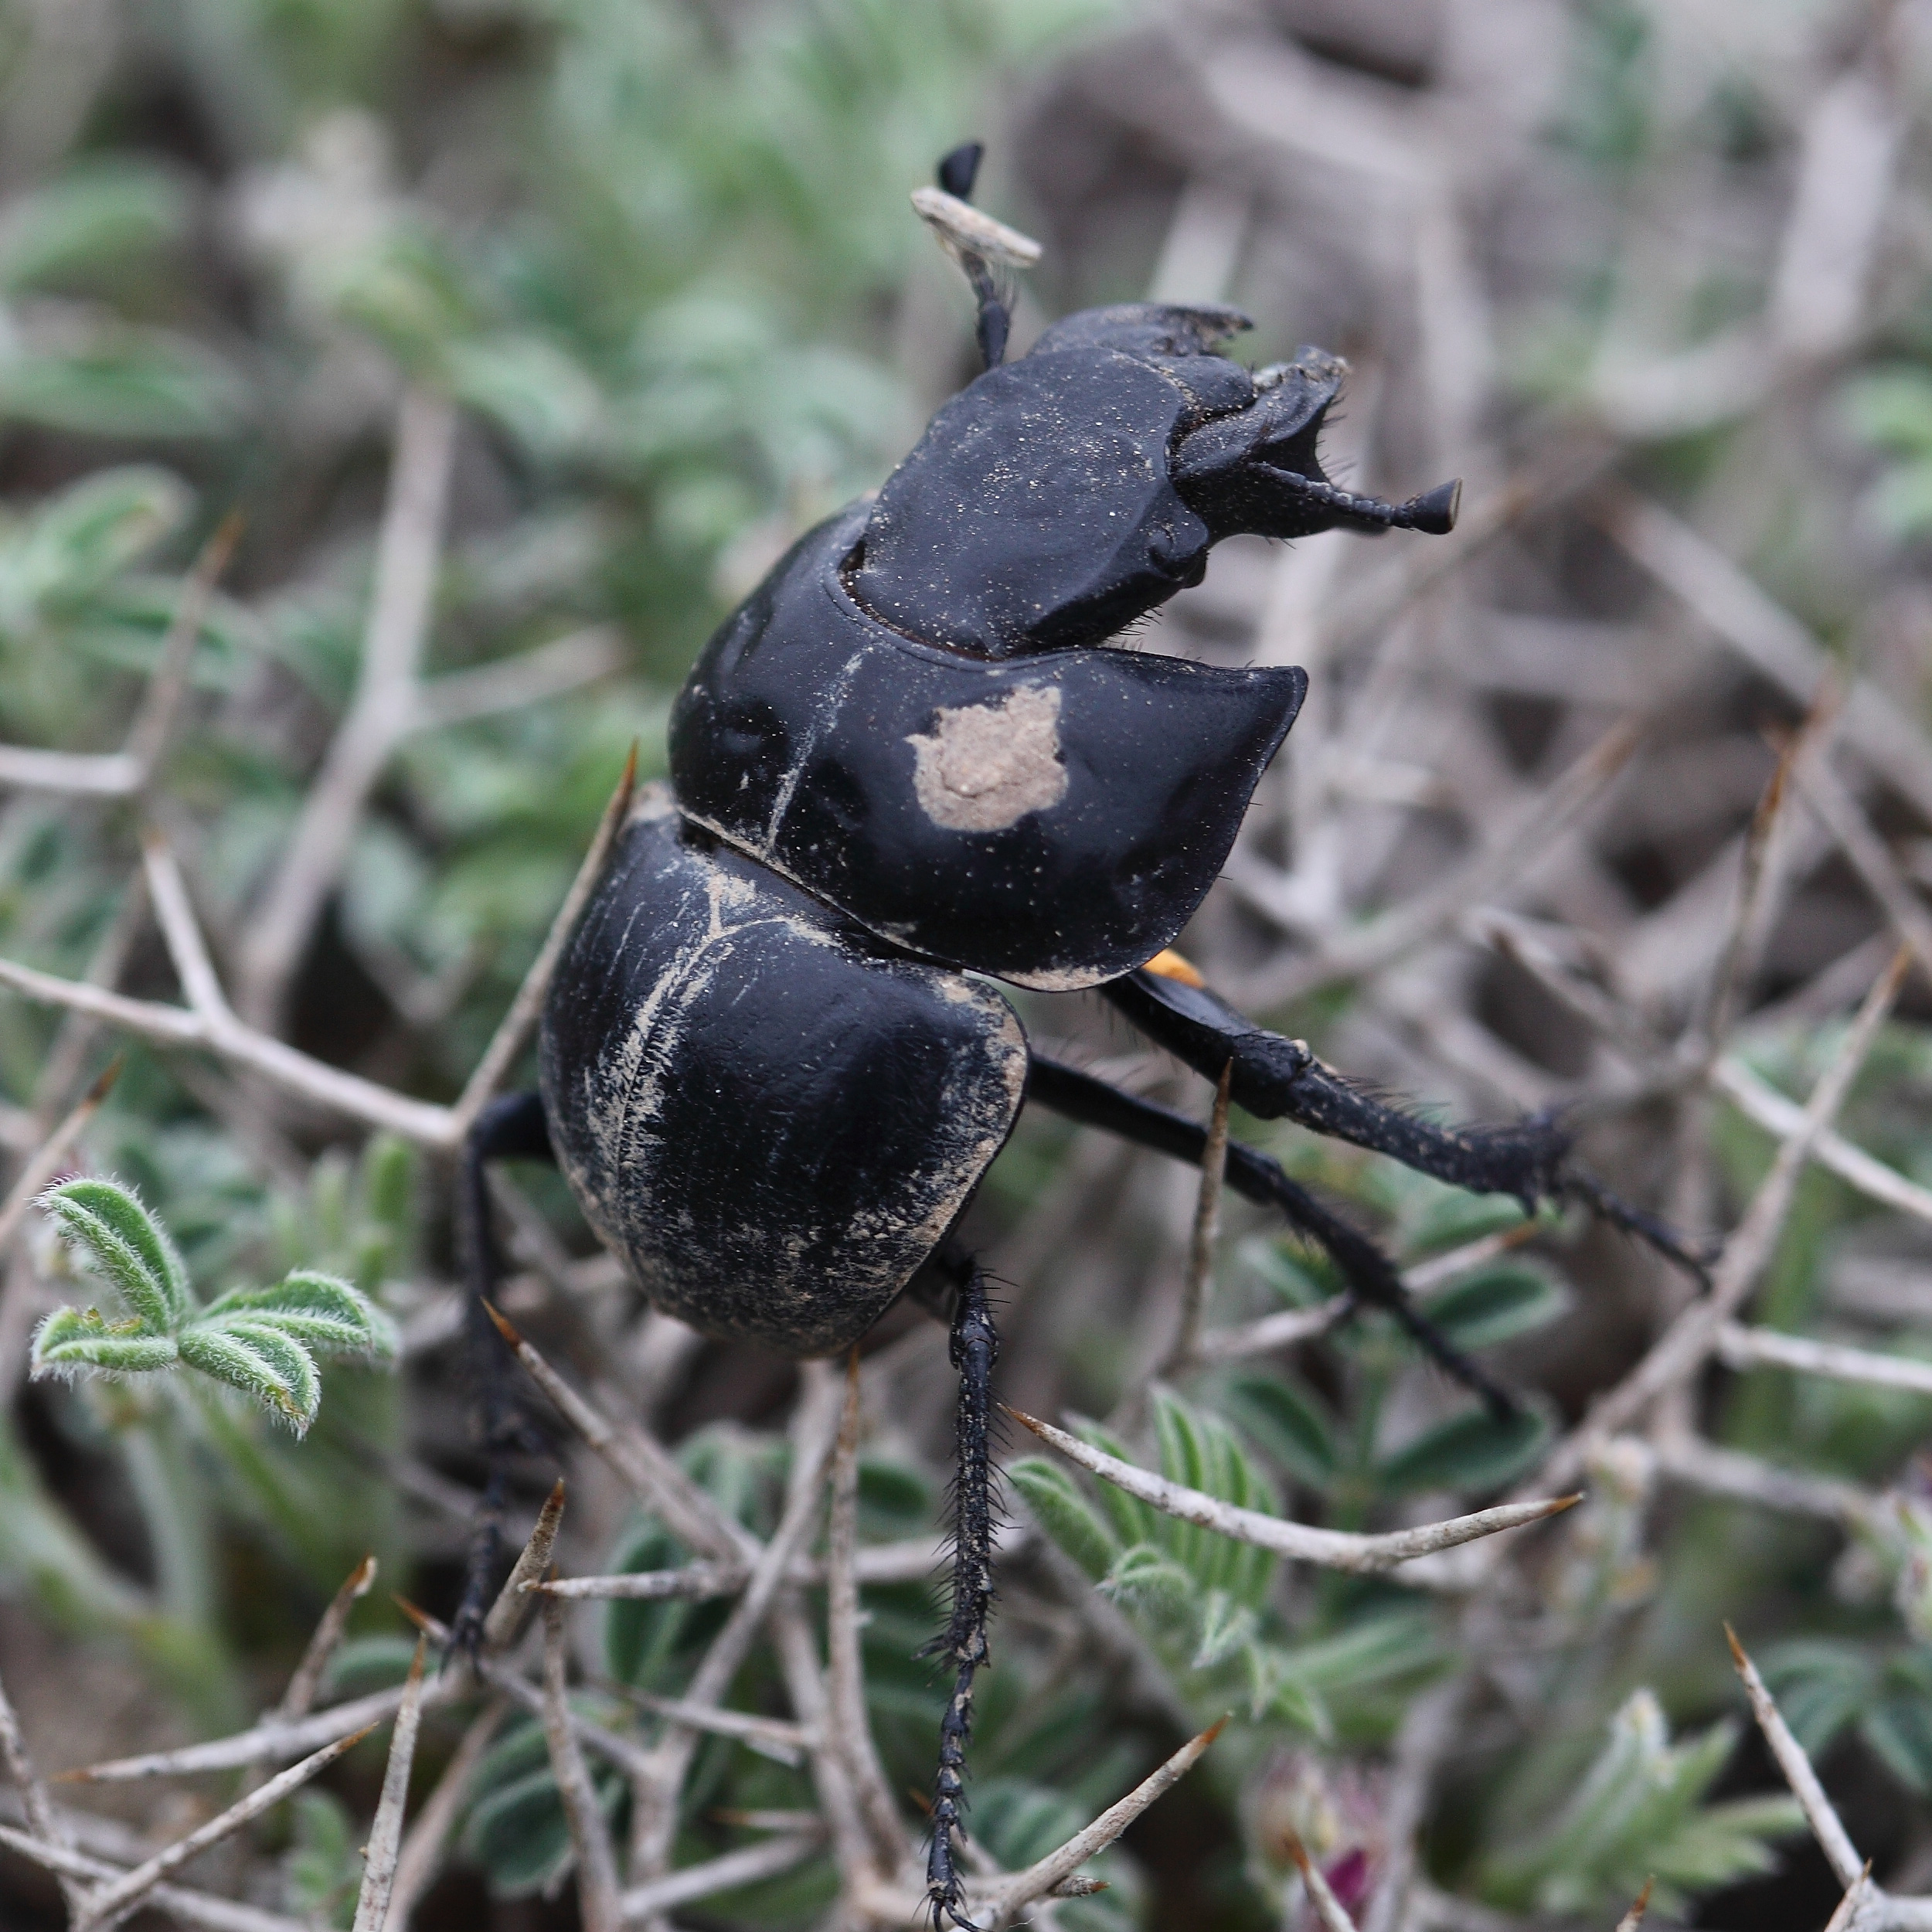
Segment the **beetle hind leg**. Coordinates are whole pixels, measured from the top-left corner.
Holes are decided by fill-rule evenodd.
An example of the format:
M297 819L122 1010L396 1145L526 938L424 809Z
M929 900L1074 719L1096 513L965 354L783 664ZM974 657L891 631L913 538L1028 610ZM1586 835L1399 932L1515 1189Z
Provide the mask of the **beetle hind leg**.
M964 1910L955 1838L964 1835L965 1753L970 1739L973 1689L977 1671L990 1660L987 1633L992 1600L992 1558L996 1504L992 1463L992 1378L998 1347L985 1273L975 1259L949 1240L934 1257L930 1268L952 1288L950 1356L960 1379L955 1442L955 1473L951 1492L952 1573L947 1629L930 1648L954 1670L954 1683L941 1722L927 1868L927 1900L934 1926L973 1927Z
M452 1628L451 1651L473 1655L479 1645L489 1588L498 1567L511 1461L532 1446L533 1430L520 1396L520 1383L506 1345L488 1317L503 1269L492 1223L487 1169L491 1161L503 1158L552 1159L553 1154L539 1095L533 1092L500 1097L481 1111L464 1144L457 1202L457 1232L465 1284L465 1347L472 1374L485 1478L466 1560L464 1594Z

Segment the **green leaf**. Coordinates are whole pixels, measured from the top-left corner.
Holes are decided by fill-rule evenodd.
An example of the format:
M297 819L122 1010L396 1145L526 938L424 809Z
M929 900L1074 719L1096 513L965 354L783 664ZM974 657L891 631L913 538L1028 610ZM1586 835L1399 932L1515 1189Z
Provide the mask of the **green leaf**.
M1876 1665L1860 1647L1852 1644L1821 1639L1787 1642L1768 1651L1760 1661L1762 1673L1791 1730L1807 1751L1815 1756L1826 1749L1846 1724L1855 1719L1869 1703L1878 1680Z
M1278 1241L1255 1237L1242 1242L1237 1250L1238 1259L1293 1308L1314 1308L1332 1298L1335 1291L1332 1283L1318 1280L1289 1247Z
M243 414L246 393L229 366L194 341L159 330L118 329L97 332L86 344L60 351L19 349L0 355L0 416L71 433L116 437L206 437L226 434L236 427Z
M1255 1611L1224 1590L1216 1589L1209 1590L1200 1608L1198 1641L1192 1663L1196 1669L1209 1669L1253 1640L1259 1628Z
M1879 447L1912 453L1932 453L1932 377L1922 369L1902 366L1867 375L1848 385L1844 396L1847 413L1856 433L1866 442Z
M294 1842L281 1861L285 1907L310 1924L345 1928L352 1925L362 1879L362 1862L355 1821L343 1801L330 1792L313 1787L298 1793L294 1801Z
M1320 1400L1301 1384L1287 1377L1244 1374L1231 1378L1226 1387L1226 1408L1232 1420L1294 1478L1311 1489L1325 1490L1335 1475L1339 1458L1332 1422Z
M313 1351L331 1354L368 1354L391 1359L396 1351L397 1339L393 1322L360 1291L338 1277L308 1270L297 1270L272 1288L233 1290L209 1305L203 1318L211 1321L239 1316L274 1326Z
M177 241L185 234L188 216L186 198L174 176L151 165L114 161L84 164L47 185L12 198L0 222L0 287L14 292L92 270L117 271L132 259Z
M1168 1519L1151 1505L1132 1496L1116 1485L1102 1481L1096 1484L1095 1491L1100 1508L1110 1522L1117 1540L1124 1547L1141 1543L1159 1544ZM1076 1431L1083 1440L1119 1461L1134 1462L1124 1444L1098 1424L1082 1423Z
M1923 1794L1932 1791L1932 1700L1913 1694L1886 1696L1866 1714L1859 1726L1861 1736L1888 1767L1915 1792Z
M149 1332L172 1333L192 1312L195 1305L184 1267L162 1227L131 1191L110 1179L86 1178L66 1182L48 1189L39 1203L90 1267L118 1288L132 1312Z
M1544 1269L1525 1261L1485 1270L1454 1283L1422 1303L1423 1311L1458 1347L1468 1352L1496 1345L1556 1321L1568 1312L1574 1300L1568 1287Z
M1524 1408L1505 1420L1483 1410L1467 1411L1427 1431L1376 1464L1374 1475L1384 1489L1397 1495L1442 1489L1481 1491L1499 1488L1530 1467L1543 1452L1551 1432L1547 1418L1540 1413Z
M1121 1552L1122 1544L1063 1468L1040 1458L1026 1458L1009 1467L1006 1476L1051 1539L1095 1581L1107 1577Z
M140 1374L172 1367L178 1360L177 1345L174 1337L133 1332L128 1324L110 1325L97 1308L55 1310L37 1326L32 1344L31 1359L34 1375L77 1375L87 1369L111 1374Z
M286 1420L299 1435L305 1434L319 1407L321 1382L314 1359L300 1342L270 1323L232 1318L220 1322L197 1322L183 1330L179 1339L182 1359L197 1369L250 1396L270 1413Z
M1165 1551L1147 1543L1137 1543L1125 1549L1114 1562L1100 1586L1106 1593L1129 1604L1171 1614L1185 1609L1195 1595L1196 1580Z
M590 443L604 418L604 401L597 386L577 362L553 344L532 335L505 335L455 344L444 359L450 386L457 399L494 420L526 448L537 456L563 456Z

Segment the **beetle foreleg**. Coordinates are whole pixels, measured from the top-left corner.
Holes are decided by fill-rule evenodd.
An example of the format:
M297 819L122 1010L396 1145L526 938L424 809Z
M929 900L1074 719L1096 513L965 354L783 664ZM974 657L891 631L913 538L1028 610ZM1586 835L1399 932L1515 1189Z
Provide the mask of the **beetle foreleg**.
M1345 1140L1471 1192L1512 1195L1532 1215L1541 1202L1569 1196L1583 1202L1703 1281L1706 1272L1702 1257L1668 1226L1626 1203L1570 1163L1571 1138L1558 1119L1545 1113L1499 1126L1446 1128L1383 1100L1322 1064L1304 1044L1258 1026L1208 988L1142 968L1102 989L1138 1029L1211 1080L1233 1060L1233 1100L1260 1118L1287 1117L1318 1133Z
M552 1158L548 1131L539 1094L531 1093L501 1097L481 1111L464 1143L457 1203L458 1237L466 1287L465 1338L473 1373L486 1479L467 1557L464 1595L453 1628L451 1650L473 1652L480 1638L489 1587L498 1567L510 1459L529 1444L513 1360L488 1315L502 1270L491 1219L487 1163L503 1158Z
M1228 1144L1225 1185L1243 1198L1279 1209L1295 1230L1328 1252L1345 1281L1354 1300L1388 1313L1440 1366L1476 1394L1497 1414L1505 1417L1515 1411L1513 1400L1417 1309L1393 1264L1375 1243L1291 1179L1274 1158L1239 1143ZM1206 1130L1196 1121L1120 1090L1093 1077L1035 1055L1029 1068L1028 1097L1070 1118L1113 1132L1138 1145L1197 1166L1206 1147Z
M954 1832L963 1833L964 1760L970 1732L975 1674L988 1659L987 1629L992 1597L992 1559L994 1512L992 1468L992 1376L998 1349L983 1272L975 1262L962 1257L951 1324L951 1359L959 1376L953 1498L953 1564L950 1620L944 1637L933 1648L954 1667L954 1682L941 1723L927 1872L929 1902L934 1925L972 1926L961 1909L961 1878L955 1864Z

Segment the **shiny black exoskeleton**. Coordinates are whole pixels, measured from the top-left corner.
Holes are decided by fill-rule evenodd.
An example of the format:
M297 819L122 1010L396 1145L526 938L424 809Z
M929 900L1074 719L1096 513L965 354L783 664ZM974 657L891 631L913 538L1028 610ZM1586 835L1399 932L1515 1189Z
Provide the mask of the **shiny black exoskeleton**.
M1547 1121L1472 1132L1441 1129L1378 1102L1161 961L1219 872L1254 788L1294 719L1307 682L1297 668L1225 669L1118 648L1121 630L1202 575L1211 545L1236 531L1298 537L1336 528L1448 530L1456 514L1454 485L1398 506L1340 491L1321 471L1315 444L1343 366L1319 350L1255 373L1218 352L1247 322L1231 310L1134 304L1074 315L949 401L883 488L804 536L705 648L673 713L670 784L641 795L559 967L542 1026L541 1100L499 1103L474 1141L470 1194L474 1250L488 1265L479 1163L496 1155L551 1154L596 1230L655 1303L700 1329L803 1358L846 1349L907 1289L950 1314L961 1384L958 1533L948 1652L957 1675L942 1740L929 1879L935 1913L960 1917L954 1852L973 1671L984 1658L990 1584L987 1420L995 1341L981 1277L951 1231L1028 1099L1189 1162L1202 1156L1201 1126L1030 1053L1017 1015L986 978L1051 992L1097 987L1138 1028L1262 1117L1287 1117L1469 1188L1539 1201L1574 1192L1669 1246L1668 1237L1570 1169L1565 1136ZM1380 1250L1253 1150L1233 1147L1226 1181L1329 1251L1359 1300L1390 1311L1471 1386L1502 1400L1414 1315ZM981 342L1003 344L1006 318L981 265Z

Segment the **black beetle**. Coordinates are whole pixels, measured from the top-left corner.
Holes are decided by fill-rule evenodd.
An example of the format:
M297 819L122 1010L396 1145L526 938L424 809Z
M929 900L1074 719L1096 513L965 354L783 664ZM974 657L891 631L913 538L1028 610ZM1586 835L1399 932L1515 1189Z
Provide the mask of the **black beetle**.
M1134 304L1076 313L1005 364L1006 310L984 262L967 253L988 368L943 409L874 499L852 504L803 537L706 646L672 714L670 784L641 795L560 964L542 1024L540 1093L498 1102L471 1137L465 1201L479 1294L491 1281L481 1163L506 1155L554 1158L595 1230L654 1301L702 1331L806 1358L847 1349L904 1293L948 1317L961 1386L952 1617L942 1647L957 1675L941 1737L928 1877L934 1912L963 1923L954 1861L972 1677L986 1655L991 1526L988 1442L995 1336L983 1277L951 1230L1028 1100L1189 1162L1203 1156L1201 1125L1032 1053L1012 1007L978 975L1049 992L1097 988L1137 1027L1262 1117L1285 1117L1471 1189L1539 1202L1573 1194L1693 1267L1675 1237L1570 1166L1567 1135L1550 1119L1462 1131L1437 1127L1363 1094L1294 1042L1253 1025L1166 954L1217 876L1257 781L1294 720L1307 680L1297 668L1227 669L1108 647L1125 627L1202 576L1211 545L1237 531L1298 537L1338 527L1447 532L1457 512L1453 483L1398 506L1339 490L1321 472L1315 444L1344 369L1320 350L1255 373L1216 352L1247 320L1229 308ZM1453 1372L1501 1407L1509 1401L1414 1313L1382 1251L1256 1151L1230 1146L1226 1181L1328 1250L1359 1301L1387 1310ZM941 186L964 198L978 153L962 149L941 164ZM500 1398L488 1428L495 1458L514 1433Z

